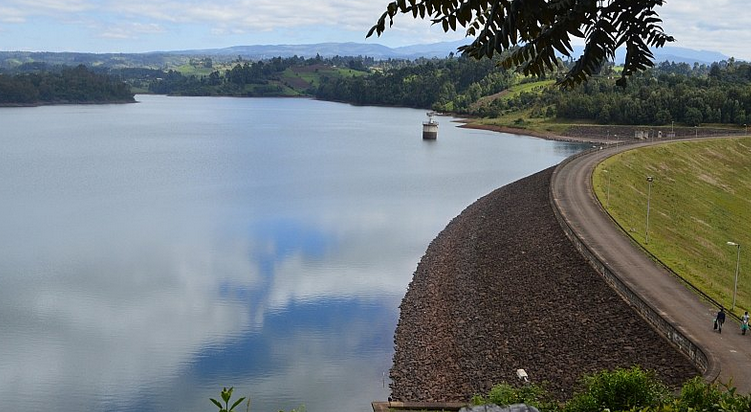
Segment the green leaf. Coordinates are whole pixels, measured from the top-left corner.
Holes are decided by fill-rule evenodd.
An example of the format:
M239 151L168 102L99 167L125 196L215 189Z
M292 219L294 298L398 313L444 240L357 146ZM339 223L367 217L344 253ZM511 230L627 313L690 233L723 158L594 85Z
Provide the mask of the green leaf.
M218 401L212 398L210 398L210 401L214 403L220 410L224 408L223 407L222 404Z
M230 411L234 410L234 408L244 401L247 398L243 397L238 400L231 406Z
M611 0L604 2L593 0L391 0L382 19L368 33L368 38L374 33L380 35L385 27L385 16L389 17L390 27L396 13L411 13L413 17L425 19L427 14L433 24L440 23L443 31L456 30L458 25L466 28L466 36L475 38L470 46L462 50L463 54L474 58L493 57L494 53L504 53L521 43L523 51L505 59L504 67L511 62L524 72L538 75L557 70L557 61L553 49L565 55L571 56L571 37L583 38L585 42L585 51L574 67L561 83L568 84L581 83L594 73L602 62L612 56L619 46L627 44L627 62L624 72L626 76L654 65L653 58L647 46L660 47L674 39L663 32L660 26L662 22L654 8L664 5L664 0ZM525 48L531 44L537 44L531 48Z
M230 389L224 388L225 389L221 392L221 396L225 403L228 403L231 396L232 395L233 387L228 388Z

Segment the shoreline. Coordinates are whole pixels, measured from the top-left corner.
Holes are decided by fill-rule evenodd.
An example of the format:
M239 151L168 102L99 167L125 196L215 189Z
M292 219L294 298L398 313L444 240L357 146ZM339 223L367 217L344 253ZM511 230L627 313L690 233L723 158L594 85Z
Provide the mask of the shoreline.
M461 123L460 128L464 128L480 130L484 130L502 133L521 135L555 141L582 143L604 143L605 139L590 137L592 138L582 137L570 137L559 135L552 133L548 133L519 128L515 128L506 126L488 125L473 123L471 119L462 119L457 122Z
M132 100L123 101L125 100L109 101L100 102L98 101L76 102L45 102L23 103L0 103L0 108L28 108L48 106L58 106L81 105L101 105L120 104L124 104L139 103L135 98L131 101Z
M456 122L461 123L458 127L529 136L548 140L606 145L629 142L656 140L668 141L674 139L736 135L746 135L744 128L718 127L705 127L701 128L682 126L623 125L592 125L588 124L570 125L566 136L550 132L545 132L507 126L477 124L470 118L462 118ZM649 133L650 138L636 138L636 132ZM663 133L661 137L655 137L659 132ZM668 137L669 133L673 133L675 137Z

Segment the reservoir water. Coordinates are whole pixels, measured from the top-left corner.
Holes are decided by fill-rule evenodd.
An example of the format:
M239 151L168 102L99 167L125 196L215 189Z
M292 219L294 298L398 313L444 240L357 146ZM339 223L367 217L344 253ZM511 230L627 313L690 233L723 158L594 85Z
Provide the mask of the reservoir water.
M418 262L430 242L464 207L496 188L543 169L582 149L583 145L460 128L443 116L437 141L421 140L422 110L364 107L302 99L179 98L143 95L138 104L0 109L0 403L7 409L38 411L211 411L222 387L235 386L235 397L250 396L252 411L287 411L304 405L307 411L368 411L372 400L386 400L398 306Z

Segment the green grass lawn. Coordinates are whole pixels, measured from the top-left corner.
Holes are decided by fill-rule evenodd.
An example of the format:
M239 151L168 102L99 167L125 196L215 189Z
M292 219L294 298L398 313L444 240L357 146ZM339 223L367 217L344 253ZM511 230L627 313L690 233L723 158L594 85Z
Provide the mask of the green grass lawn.
M549 80L544 80L532 82L518 84L513 86L508 89L509 92L502 97L504 99L510 99L515 97L524 92L529 93L541 93L544 88L552 86L556 81L551 79Z
M507 113L497 117L472 119L472 123L482 125L501 126L520 129L520 133L525 130L532 132L547 133L551 133L559 135L563 135L570 127L583 124L586 125L592 125L588 123L561 120L544 117L535 117L531 116L531 109Z
M332 78L343 77L364 76L368 75L368 73L345 68L337 68L320 65L314 65L310 66L296 66L288 68L283 74L283 79L286 80L295 85L300 81L307 83L306 87L317 87L320 85L322 76L326 76ZM293 81L297 78L298 82Z
M195 66L187 63L181 65L174 68L175 71L177 71L186 76L190 76L193 75L199 77L204 76L208 76L212 72L219 69L214 67L210 68L199 66ZM223 69L219 71L223 73Z
M525 109L507 112L496 117L474 119L473 123L488 125L509 127L536 132L562 134L567 128L571 126L571 122L545 117L531 116L532 109ZM516 97L523 93L541 93L547 88L554 86L556 80L548 79L537 81L517 84L501 92L481 98L474 106L479 106L488 104L495 100L507 101Z
M679 142L631 150L607 159L596 168L593 177L593 184L597 197L619 224L640 244L683 277L728 308L731 306L738 248L726 243L732 241L740 244L740 271L735 313L751 310L751 138L709 140L698 142ZM646 241L648 194L650 199L648 245ZM650 191L647 176L653 177Z

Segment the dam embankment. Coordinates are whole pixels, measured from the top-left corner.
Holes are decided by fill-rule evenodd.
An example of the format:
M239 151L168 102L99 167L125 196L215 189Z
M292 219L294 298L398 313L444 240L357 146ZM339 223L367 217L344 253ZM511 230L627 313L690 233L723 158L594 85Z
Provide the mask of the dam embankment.
M656 371L658 377L668 384L676 386L699 373L690 361L649 326L603 279L583 258L565 235L554 215L550 200L551 168L498 189L470 205L433 240L419 263L401 306L401 313L395 336L395 353L391 376L392 399L402 401L466 401L474 394L486 392L495 383L517 381L515 369L524 368L533 382L542 383L558 399L570 397L581 375L605 369L637 365Z

